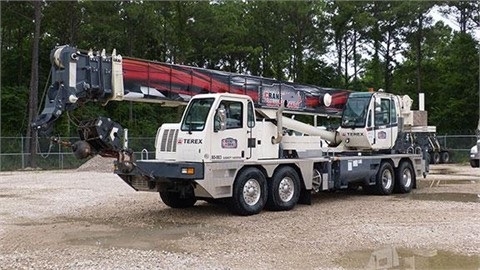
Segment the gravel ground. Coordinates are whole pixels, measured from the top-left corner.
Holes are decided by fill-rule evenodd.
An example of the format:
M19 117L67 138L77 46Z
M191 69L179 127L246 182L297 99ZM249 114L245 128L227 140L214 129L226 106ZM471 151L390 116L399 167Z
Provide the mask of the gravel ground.
M419 181L418 188L408 195L378 196L342 192L314 194L312 205L299 205L290 212L263 212L256 216L240 217L231 215L224 206L197 202L195 207L188 209L170 209L161 202L157 193L136 192L115 175L104 171L105 163L110 169L112 160L96 160L88 162L78 170L63 171L15 172L0 173L0 269L192 269L319 269L398 268L434 269L443 268L480 269L480 170L457 164L432 166L430 176Z

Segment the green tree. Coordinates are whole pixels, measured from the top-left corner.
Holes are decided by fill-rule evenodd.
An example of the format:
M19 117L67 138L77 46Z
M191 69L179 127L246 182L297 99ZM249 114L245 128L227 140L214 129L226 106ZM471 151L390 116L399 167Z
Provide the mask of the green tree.
M397 57L403 49L402 47L405 37L405 28L408 24L411 12L410 2L372 2L366 9L370 16L373 25L370 29L366 31L366 36L370 39L373 46L372 58L369 64L369 70L366 78L367 82L376 88L382 88L387 91L391 91L392 85L392 78L395 67L398 63Z
M432 26L429 18L424 18L421 30L415 31L419 25L413 24L411 34L407 35L407 46L402 55L404 61L395 69L393 87L394 91L399 94L407 94L417 102L418 93L423 92L426 96L426 110L430 110L431 101L435 99L435 94L438 89L439 81L436 79L439 74L443 73L438 64L439 52L444 51L449 45L452 39L451 34L452 30L441 21ZM420 40L421 44L417 44ZM413 103L418 105L418 102Z
M430 112L430 118L440 131L449 132L469 129L474 130L477 124L478 114L477 106L478 94L478 54L475 40L469 35L461 32L455 34L449 46L446 46L443 51L439 52L440 56L438 60L439 69L444 72L437 74L437 79L440 83ZM445 121L445 119L456 119L453 121Z
M467 31L474 29L480 25L480 20L479 16L480 12L480 3L477 1L446 1L439 10L448 19L453 16L458 24L460 29L460 33L467 33Z
M333 1L267 2L259 1L212 1L42 1L43 20L39 46L40 55L38 67L40 96L46 86L50 67L49 53L55 45L69 44L84 49L100 50L104 48L109 52L115 47L121 55L223 70L307 83L328 87L346 87L356 90L364 90L368 87L382 88L395 93L408 94L415 98L418 91L426 92L431 122L443 130L455 129L454 123L439 123L448 115L470 119L477 110L473 108L470 114L461 112L456 106L465 105L448 94L451 89L462 89L464 95L474 95L477 71L470 54L476 55L474 41L453 33L443 23L432 26L428 13L432 5L449 4L444 6L459 18L461 29L467 36L478 19L478 2L421 2L369 1L353 2ZM29 125L27 106L34 27L32 20L34 12L33 2L2 2L2 41L1 46L2 60L2 134L25 134ZM55 133L75 136L78 120L106 114L130 129L132 134L154 134L156 129L162 122L178 118L177 111L155 105L111 102L104 107L89 103L61 118L56 125ZM335 55L333 61L325 62L329 44L333 46ZM459 72L471 80L470 86L458 76ZM18 119L10 119L14 116L21 117L22 126L18 129ZM22 105L12 106L11 102Z
M39 0L33 1L34 9L34 30L32 50L31 71L30 83L29 104L28 123L32 123L36 117L37 113L38 103L38 90L39 76L38 72L39 52L40 34L40 30L42 14L42 2ZM27 128L27 138L29 138L29 142L27 145L27 149L29 149L30 156L29 157L29 167L36 168L37 140L38 136L37 132L31 129L32 128Z
M31 68L32 44L34 28L34 6L32 2L5 2L1 4L2 14L1 18L2 32L1 52L2 70L1 75L2 107L2 119L1 132L2 136L16 136L25 135L27 129L29 129L28 116L28 99Z
M333 1L329 2L328 9L334 45L337 58L336 65L336 71L342 78L342 86L346 88L352 88L358 90L363 88L359 79L362 68L360 65L362 60L362 41L365 34L363 30L371 21L364 10L365 2ZM350 66L354 70L350 73Z

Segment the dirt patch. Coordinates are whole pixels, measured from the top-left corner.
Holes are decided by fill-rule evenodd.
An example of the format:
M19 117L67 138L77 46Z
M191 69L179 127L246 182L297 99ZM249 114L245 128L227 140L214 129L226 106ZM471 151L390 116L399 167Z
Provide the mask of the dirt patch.
M115 159L111 158L105 158L98 155L96 155L88 160L77 169L76 171L83 172L89 171L94 172L109 172L109 173L113 172L113 163Z
M112 159L96 158L79 170L47 172L17 172L0 176L0 266L7 268L51 268L126 269L132 268L191 269L356 269L376 265L384 268L391 263L392 267L436 269L439 262L451 266L478 268L480 252L480 215L480 204L476 199L480 191L479 171L472 171L467 166L447 165L449 174L438 174L441 170L432 166L433 173L425 179L419 179L418 188L410 194L391 196L370 196L360 192L339 192L314 194L311 205L298 205L292 211L284 212L264 211L256 216L240 217L231 215L225 206L199 201L194 207L186 209L170 209L161 202L157 193L136 192L110 171L106 173L98 172L111 167ZM468 264L455 264L461 261Z

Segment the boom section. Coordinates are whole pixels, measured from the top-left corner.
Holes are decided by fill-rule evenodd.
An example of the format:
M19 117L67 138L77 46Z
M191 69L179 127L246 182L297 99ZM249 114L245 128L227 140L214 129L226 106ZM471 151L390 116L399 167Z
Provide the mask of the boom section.
M133 58L124 58L113 50L113 54L106 54L104 50L100 52L83 51L71 46L65 45L54 48L50 55L51 65L51 83L46 96L44 108L42 112L32 124L33 128L43 131L49 130L53 122L61 116L64 111L73 110L87 102L97 102L104 105L112 100L119 101L152 102L170 106L175 106L188 103L192 97L199 94L220 93L229 93L247 95L252 99L256 108L277 110L285 101L289 102L285 111L339 117L350 92L349 90L326 88L303 84L281 81L269 78L240 74L189 66L179 65Z
M60 46L51 51L50 58L52 65L50 74L51 76L51 84L46 95L45 100L44 109L34 122L32 123L32 127L43 131L49 130L53 122L61 116L64 111L73 110L83 103L90 101L105 103L112 99L116 99L121 100L124 92L123 88L122 57L114 52L108 56L103 51L94 55L93 51L83 52L69 46Z

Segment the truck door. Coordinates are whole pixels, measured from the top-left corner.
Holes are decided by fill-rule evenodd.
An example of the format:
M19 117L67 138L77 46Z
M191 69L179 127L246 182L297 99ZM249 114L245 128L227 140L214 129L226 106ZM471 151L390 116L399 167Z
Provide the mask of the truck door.
M397 120L396 107L393 99L389 97L376 97L375 103L374 118L374 124L375 144L373 147L377 149L389 149L395 144L396 136L398 132L398 125Z
M247 142L249 134L247 124L246 113L247 109L246 102L238 100L222 99L217 110L220 109L225 112L226 119L221 122L218 118L218 112L215 117L214 128L211 139L211 159L217 161L221 160L223 161L242 160L249 157L249 151L247 151ZM220 122L224 123L225 127L219 129Z

